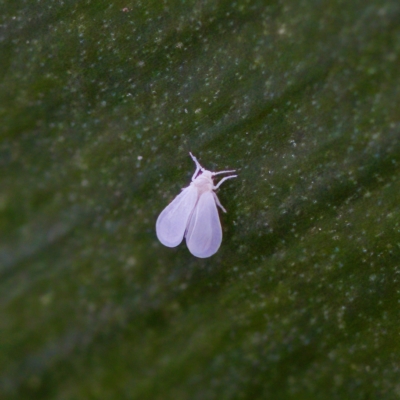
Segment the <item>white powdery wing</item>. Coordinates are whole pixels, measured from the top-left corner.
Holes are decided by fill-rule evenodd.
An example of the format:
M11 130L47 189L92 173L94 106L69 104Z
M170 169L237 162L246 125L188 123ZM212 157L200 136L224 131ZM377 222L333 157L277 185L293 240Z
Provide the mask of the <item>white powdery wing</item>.
M208 191L201 194L191 217L186 235L186 240L188 248L193 255L200 258L206 258L211 256L217 252L222 241L222 231L217 208L213 192Z
M198 190L192 185L183 190L161 213L158 218L156 224L156 233L159 240L162 244L168 247L174 247L180 244L182 240L187 227L189 218L196 204L198 197Z

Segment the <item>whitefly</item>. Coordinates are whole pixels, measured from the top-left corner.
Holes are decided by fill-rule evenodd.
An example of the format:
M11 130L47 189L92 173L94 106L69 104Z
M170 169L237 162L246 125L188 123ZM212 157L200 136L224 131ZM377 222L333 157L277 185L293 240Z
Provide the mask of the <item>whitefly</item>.
M184 188L180 194L162 211L157 220L156 225L156 230L157 236L161 243L168 247L175 247L179 245L185 236L189 251L195 256L201 258L206 258L215 254L218 250L222 241L222 230L217 207L218 205L225 213L226 211L220 202L215 192L225 180L237 177L237 175L233 175L227 176L220 180L216 186L213 182L213 177L220 174L231 173L236 170L213 172L207 170L201 166L196 157L189 153L196 165L196 169L192 177L192 181L188 187Z

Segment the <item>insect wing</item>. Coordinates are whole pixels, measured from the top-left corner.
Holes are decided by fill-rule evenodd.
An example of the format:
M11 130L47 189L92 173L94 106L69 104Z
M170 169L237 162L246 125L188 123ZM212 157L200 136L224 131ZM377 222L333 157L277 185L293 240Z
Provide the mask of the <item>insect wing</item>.
M214 192L208 191L201 194L189 222L186 238L187 245L191 253L195 256L201 258L206 258L211 256L217 252L222 241L222 231L217 208L213 193Z
M185 233L190 215L195 207L198 196L198 190L193 186L189 186L182 191L161 213L158 218L156 224L156 232L158 238L162 244L168 247L174 247L180 244Z

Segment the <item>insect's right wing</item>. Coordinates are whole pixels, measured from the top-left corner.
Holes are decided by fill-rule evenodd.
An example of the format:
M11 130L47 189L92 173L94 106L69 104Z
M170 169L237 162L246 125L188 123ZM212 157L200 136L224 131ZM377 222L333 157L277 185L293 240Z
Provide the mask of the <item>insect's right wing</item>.
M180 244L185 233L190 215L195 207L198 197L198 190L192 185L183 190L161 213L158 218L156 224L156 232L158 238L162 244L168 247L174 247Z
M217 252L222 241L222 230L219 218L216 202L212 191L208 191L201 194L191 217L186 235L186 240L188 248L193 255L200 258L210 257Z

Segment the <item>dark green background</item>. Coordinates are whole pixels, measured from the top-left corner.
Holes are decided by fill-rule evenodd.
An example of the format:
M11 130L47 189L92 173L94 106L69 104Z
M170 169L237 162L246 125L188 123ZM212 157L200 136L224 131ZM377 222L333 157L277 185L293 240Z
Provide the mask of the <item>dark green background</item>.
M398 0L294 1L243 0L231 1L57 1L0 1L0 394L2 399L341 399L398 399L400 395L400 211L400 4ZM207 170L238 169L239 177L223 184L218 196L229 213L220 215L225 236L218 254L208 259L193 258L183 242L176 250L162 246L155 236L155 221L159 213L189 182L195 167L187 152L192 151Z

